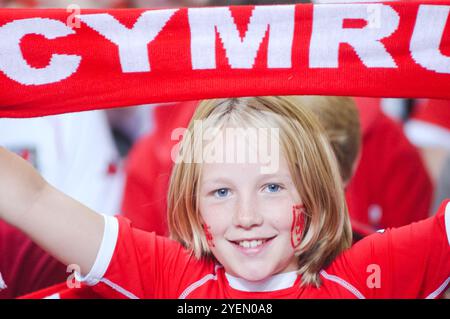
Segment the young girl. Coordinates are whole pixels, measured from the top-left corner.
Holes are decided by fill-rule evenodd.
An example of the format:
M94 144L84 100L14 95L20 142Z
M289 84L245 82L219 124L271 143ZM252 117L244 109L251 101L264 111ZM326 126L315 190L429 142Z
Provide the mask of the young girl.
M321 126L310 112L288 97L256 97L205 101L199 106L183 139L179 157L172 174L169 192L169 224L174 241L135 229L125 219L101 216L62 194L46 183L28 164L2 149L0 153L0 217L24 231L39 244L64 263L78 265L82 281L93 286L94 292L104 297L154 298L434 298L439 296L450 282L450 204L444 203L435 217L404 227L369 236L350 249L351 233L339 172L333 152ZM198 160L198 155L207 152L236 155L236 143L221 143L229 129L235 130L256 128L262 142L254 143L251 132L240 139L246 150L255 151L257 161L218 162ZM262 151L273 145L272 138L276 140L280 152L275 170L267 174L266 155ZM201 121L202 132L213 131L211 139L195 133L195 121Z

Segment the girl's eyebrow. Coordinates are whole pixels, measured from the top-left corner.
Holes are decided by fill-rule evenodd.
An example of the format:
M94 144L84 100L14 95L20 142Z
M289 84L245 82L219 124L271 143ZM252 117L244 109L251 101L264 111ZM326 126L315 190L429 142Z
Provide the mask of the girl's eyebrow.
M225 177L219 177L215 178L212 178L208 179L203 182L203 185L214 184L229 184L233 183L227 178Z
M282 179L288 181L292 180L291 179L291 176L288 174L264 174L259 178L259 182L269 179Z
M263 174L258 180L259 183L263 182L263 181L272 179L281 180L288 182L290 182L291 178L289 174L284 174L280 173L282 174ZM211 178L204 181L203 184L204 186L208 186L216 184L227 184L229 185L234 183L231 180L226 177L219 177L215 178Z

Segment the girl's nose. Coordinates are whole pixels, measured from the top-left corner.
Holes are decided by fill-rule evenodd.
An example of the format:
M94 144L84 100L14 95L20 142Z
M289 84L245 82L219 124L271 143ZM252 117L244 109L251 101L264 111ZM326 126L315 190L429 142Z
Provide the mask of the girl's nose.
M240 201L237 206L233 215L233 225L237 227L247 228L246 229L261 225L263 222L263 217L258 211L257 205L254 201L250 200L246 200L244 201Z

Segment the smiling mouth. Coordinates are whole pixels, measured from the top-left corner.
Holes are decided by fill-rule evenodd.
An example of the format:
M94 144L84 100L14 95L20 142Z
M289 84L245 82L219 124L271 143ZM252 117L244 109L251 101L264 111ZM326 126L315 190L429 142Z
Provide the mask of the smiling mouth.
M277 236L274 236L269 238L249 239L234 241L229 241L233 244L239 246L239 248L248 249L255 249L259 248L263 246L270 241L272 240Z

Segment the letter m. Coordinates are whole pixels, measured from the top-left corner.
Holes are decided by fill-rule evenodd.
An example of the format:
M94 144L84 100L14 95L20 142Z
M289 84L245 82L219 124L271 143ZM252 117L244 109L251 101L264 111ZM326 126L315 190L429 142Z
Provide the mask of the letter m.
M251 69L254 65L256 57L262 42L269 29L267 68L290 68L292 63L291 59L295 17L295 5L285 5L281 6L270 6L254 7L245 35L242 39L228 7L210 8L190 8L188 12L191 35L191 53L193 69L216 69L216 29L221 39L231 68Z

